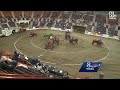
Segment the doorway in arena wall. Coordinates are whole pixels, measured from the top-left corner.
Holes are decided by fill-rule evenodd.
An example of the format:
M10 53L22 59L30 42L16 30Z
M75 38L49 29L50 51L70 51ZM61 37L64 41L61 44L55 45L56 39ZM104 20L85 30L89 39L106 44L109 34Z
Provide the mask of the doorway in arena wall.
M73 28L74 31L77 32L84 34L86 29L86 27L82 26L78 26L74 25Z

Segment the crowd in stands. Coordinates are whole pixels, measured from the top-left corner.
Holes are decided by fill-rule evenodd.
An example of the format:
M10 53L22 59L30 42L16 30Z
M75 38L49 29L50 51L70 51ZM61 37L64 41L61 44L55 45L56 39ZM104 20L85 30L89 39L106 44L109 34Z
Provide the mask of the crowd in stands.
M88 22L92 22L93 20L93 16L87 15L83 15L83 19Z
M8 25L6 24L1 24L1 27L4 28L8 28Z
M9 61L7 58L3 58L1 55L0 60L1 60L0 65L0 69L1 69L12 72L20 74L26 74L39 75L45 77L51 77L55 79L69 79L68 72L69 71L62 70L55 67L47 64L41 61L42 60L37 58L31 57L27 57L26 55L22 54L19 53L15 51L13 54L11 60L9 57Z
M110 26L110 28L108 30L108 34L111 36L119 36L117 35L118 31L114 28L117 28L114 26Z
M12 18L8 18L8 23L10 27L16 27L15 23Z
M32 11L26 11L25 13L24 11L24 17L27 19L25 20L29 20L30 19L32 15Z
M76 19L81 19L82 18L82 14L79 14L74 12L72 15L71 19L78 20Z
M70 16L70 12L62 12L62 13L60 17L62 19L67 20Z
M106 28L108 28L108 32L110 32L107 34L111 35L112 33L112 36L117 35L118 30L114 30L114 28L112 26L118 25L118 22L119 18L117 17L118 18L114 20L110 20L107 15L98 14L98 12L96 15L90 12L71 11L33 11L35 12L31 11L24 11L23 15L21 11L14 11L14 16L15 18L12 17L12 19L10 18L12 14L8 15L10 14L6 12L2 13L7 15L3 15L7 17L2 17L1 15L0 22L2 28L7 28L8 26L9 25L11 27L15 27L16 25L15 26L16 21L20 20L24 20L23 19L24 16L25 20L30 20L31 26L34 27L43 27L45 26L49 28L53 27L57 28L61 28L63 30L67 29L71 29L74 24L78 23L78 25L83 25L83 26L85 25L86 26L88 31L91 31L93 25L93 27L94 27L94 31L97 33L106 34ZM106 23L110 25L110 27L106 27L105 25ZM92 25L92 23L96 23L97 24ZM108 21L107 19L108 17ZM7 23L8 25L6 25Z
M48 20L48 19L44 17L45 18L41 18L40 21L40 27L44 27L46 23Z
M32 27L38 26L38 19L34 19L33 22L32 26L34 26Z
M110 19L108 19L108 23L111 25L118 25L118 18L112 20Z
M106 16L102 15L96 15L96 17L95 22L103 24L106 23Z
M54 23L54 20L53 19L49 19L47 25L45 25L49 28L53 27Z
M59 11L54 11L51 16L50 18L54 19L54 21L57 17L58 19L58 15L59 16L61 12Z
M3 23L7 23L7 20L4 18L0 18L0 23L2 24Z
M96 33L105 34L106 34L106 27L103 26L105 25L98 23L94 30Z
M45 11L42 16L42 18L47 18L53 13L50 11Z
M90 32L91 32L92 28L92 26L91 25L87 25L87 31Z

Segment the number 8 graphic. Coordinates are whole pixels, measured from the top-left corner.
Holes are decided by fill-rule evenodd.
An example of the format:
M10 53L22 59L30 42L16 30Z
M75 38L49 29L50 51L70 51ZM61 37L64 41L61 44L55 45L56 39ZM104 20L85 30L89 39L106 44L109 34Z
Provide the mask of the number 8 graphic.
M112 12L109 12L109 16L112 17L114 16L114 12L110 11Z
M91 63L89 62L87 62L87 67L91 67Z

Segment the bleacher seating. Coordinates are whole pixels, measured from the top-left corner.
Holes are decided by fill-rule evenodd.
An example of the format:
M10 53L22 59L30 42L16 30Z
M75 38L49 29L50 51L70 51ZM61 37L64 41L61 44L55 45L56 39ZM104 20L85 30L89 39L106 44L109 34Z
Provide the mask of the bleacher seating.
M58 28L59 28L60 24L59 25L59 21L56 21L55 26L53 27Z
M13 19L12 21L13 18L7 18L8 22L13 22Z
M42 18L48 18L52 12L50 11L45 11L42 16Z
M39 19L35 19L34 21L33 19L33 25L31 26L35 27L38 26L39 21L37 20Z
M1 27L4 28L8 28L8 25L6 24L1 24Z
M70 17L70 13L64 12L63 11L60 17L61 18L66 20L67 19Z
M0 18L0 23L6 23L8 21L4 18Z
M106 23L106 16L102 15L96 15L96 17L95 22L102 23Z
M76 19L74 20L81 19L82 18L82 14L73 13L71 18Z
M6 19L7 18L13 18L12 13L11 11L2 11L2 12Z
M97 33L104 34L106 34L106 27L103 26L105 25L103 25L99 23L98 22L97 26L96 26L94 31Z
M67 29L71 29L72 25L72 23L68 23L70 22L66 23L66 27Z
M108 17L108 23L111 25L118 25L118 17L115 19L109 19Z
M61 12L59 11L53 11L53 12L50 18L54 19L53 20L57 18L59 17L57 16L59 16Z
M32 15L32 11L24 11L24 16L28 21L29 19L29 17L30 19Z
M20 20L22 17L22 11L14 11L14 15L16 19L17 17L17 20Z
M119 36L117 35L118 31L116 30L115 29L115 24L114 26L110 26L110 28L108 28L108 34L111 36Z
M2 14L0 12L0 18L3 18Z
M22 19L23 21L23 19L30 20L30 22L33 28L34 27L42 27L47 26L49 28L51 27L60 28L64 30L67 29L71 29L71 28L73 24L84 25L82 26L86 25L87 26L87 30L90 31L91 31L93 25L94 29L94 31L98 33L99 31L102 34L106 34L106 27L103 25L108 24L110 25L110 29L108 26L109 35L117 35L117 32L119 32L112 27L112 26L117 25L118 25L118 18L119 20L118 16L116 20L110 20L108 17L108 15L96 13L95 23L96 24L92 25L93 21L93 19L95 15L93 12L74 11L23 11L25 12L19 11L13 11L13 13L12 15L12 11L0 11L2 12L0 15L0 23L3 28L9 27L7 25L7 23L10 27L14 27L16 26L15 24L17 21L18 20ZM2 17L2 14L3 12L3 15L6 17ZM33 13L33 18L31 17L32 15ZM107 20L108 18L108 22L107 24ZM23 13L23 17L22 15ZM15 19L14 17L15 15ZM106 17L107 15L107 19ZM16 19L17 17L17 20Z
M64 30L67 29L71 29L72 23L69 22L65 22L65 19L60 19L60 21L56 21L55 27L58 28L60 28Z
M47 19L48 18L41 18L40 21L40 27L44 27L45 23L46 25Z
M91 32L92 26L91 25L87 25L87 31L90 32Z
M53 26L54 24L54 20L52 19L50 19L46 26L49 28Z
M8 23L10 26L11 27L16 27L14 22L8 22Z
M87 15L83 15L83 19L86 21L91 22L93 21L93 16Z
M83 25L81 26L88 25L91 23L88 21L84 21L81 23Z
M42 13L42 11L34 11L33 19L34 18L40 18L40 17Z

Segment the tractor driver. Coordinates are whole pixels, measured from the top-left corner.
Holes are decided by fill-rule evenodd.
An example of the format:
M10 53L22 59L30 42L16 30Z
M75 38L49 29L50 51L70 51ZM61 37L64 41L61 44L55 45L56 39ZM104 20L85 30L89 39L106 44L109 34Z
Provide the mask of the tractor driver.
M54 39L53 38L52 34L50 37L50 40Z

